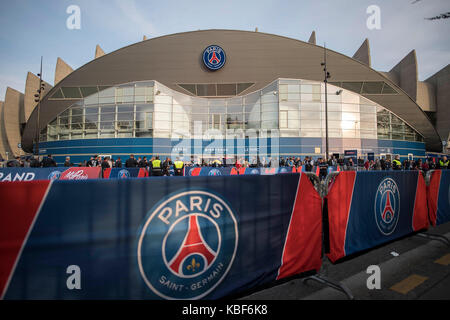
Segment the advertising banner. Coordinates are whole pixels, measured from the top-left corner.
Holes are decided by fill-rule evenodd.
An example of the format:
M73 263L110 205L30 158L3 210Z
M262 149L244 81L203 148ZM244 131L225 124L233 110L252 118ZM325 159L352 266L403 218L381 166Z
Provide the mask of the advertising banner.
M99 180L38 182L13 182L0 184L0 258L2 269L0 275L0 291L3 299L215 299L245 291L276 280L313 270L317 272L321 266L322 230L321 199L305 174L228 176L171 179L157 177L149 179ZM30 201L22 201L27 194L34 194Z
M426 187L424 177L417 171L381 171L365 172L346 171L339 173L332 185L327 196L330 244L330 252L328 256L333 262L345 256L368 249L428 227L428 216L426 198Z
M38 168L28 168L19 167L15 168L0 168L0 182L22 181L43 180L55 180L60 178L61 174L68 168L60 167Z
M99 167L72 167L64 171L61 175L60 180L78 180L97 179L101 177L101 168Z
M429 186L427 188L428 205L430 222L434 226L442 224L450 221L450 170L437 170L432 172Z
M146 168L108 168L103 171L103 178L108 179L120 179L148 177L148 172Z

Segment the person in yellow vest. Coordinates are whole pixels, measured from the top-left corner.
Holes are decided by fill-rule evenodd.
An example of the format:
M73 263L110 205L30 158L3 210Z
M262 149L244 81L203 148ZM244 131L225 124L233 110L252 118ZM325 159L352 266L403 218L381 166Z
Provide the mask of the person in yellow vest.
M176 161L174 163L174 168L175 176L182 176L183 174L184 163L177 157Z
M399 155L396 155L394 160L392 161L393 169L396 170L401 170L402 166L402 164L399 159Z
M159 158L159 156L156 156L154 160L151 161L151 175L154 176L162 176L162 170L161 161Z
M439 168L442 169L448 169L450 160L448 160L446 156L443 156L443 158L439 160Z

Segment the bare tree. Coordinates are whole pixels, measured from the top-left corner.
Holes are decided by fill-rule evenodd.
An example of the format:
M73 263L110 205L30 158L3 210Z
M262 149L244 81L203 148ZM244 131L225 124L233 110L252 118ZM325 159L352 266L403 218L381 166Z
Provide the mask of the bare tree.
M424 18L427 20L435 20L446 19L450 18L450 12L446 12L436 16L428 18ZM415 0L410 4L415 4L423 0Z

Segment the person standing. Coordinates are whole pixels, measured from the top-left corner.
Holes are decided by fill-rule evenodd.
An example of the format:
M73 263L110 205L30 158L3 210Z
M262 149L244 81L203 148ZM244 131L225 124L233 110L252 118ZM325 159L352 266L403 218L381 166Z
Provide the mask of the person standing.
M174 169L175 176L182 176L183 174L184 163L177 157L176 161L174 163L175 171Z
M322 180L327 176L328 164L323 158L320 158L319 161L319 179Z
M394 170L401 170L402 166L402 164L399 159L399 155L396 155L393 161L392 162L392 166Z
M154 176L162 176L162 170L161 161L159 158L159 156L156 156L154 160L151 163L151 175Z
M173 164L170 158L166 158L164 162L163 163L162 168L163 166L163 175L168 176L170 176L170 172L169 172L171 164L172 166Z
M137 167L138 163L134 157L134 154L130 154L130 158L126 160L125 167L129 168L133 168Z
M50 154L42 160L42 167L57 167L57 165L54 159L53 159L51 154Z
M119 156L115 162L115 167L118 168L122 168L122 164L121 159Z
M449 161L446 156L443 156L443 158L439 160L439 169L448 169L449 165Z
M73 166L73 163L70 162L70 157L66 157L66 159L64 163L64 167L69 167Z

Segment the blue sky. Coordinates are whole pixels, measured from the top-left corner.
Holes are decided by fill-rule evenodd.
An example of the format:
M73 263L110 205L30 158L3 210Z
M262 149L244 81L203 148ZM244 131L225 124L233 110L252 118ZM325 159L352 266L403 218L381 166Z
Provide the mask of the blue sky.
M216 29L258 30L263 32L281 35L307 41L312 31L316 30L317 44L323 45L325 41L328 48L352 56L366 37L370 41L373 68L382 71L388 71L413 49L416 49L419 66L419 79L424 80L450 63L450 19L429 21L424 18L450 11L450 3L446 0L423 0L416 2L412 0L318 0L314 1L296 0L258 0L217 0L165 0L161 1L145 0L57 0L19 0L9 1L1 0L0 23L0 100L3 100L7 85L24 93L26 75L28 71L39 73L40 55L44 57L43 79L53 85L56 60L58 56L67 62L73 69L77 69L94 58L95 47L98 43L106 53L142 40L143 34L150 38L173 33L197 30ZM71 30L66 27L66 21L70 15L65 10L71 5L78 5L81 11L81 30ZM366 11L370 5L377 5L380 9L381 29L369 30L365 24L370 15Z

